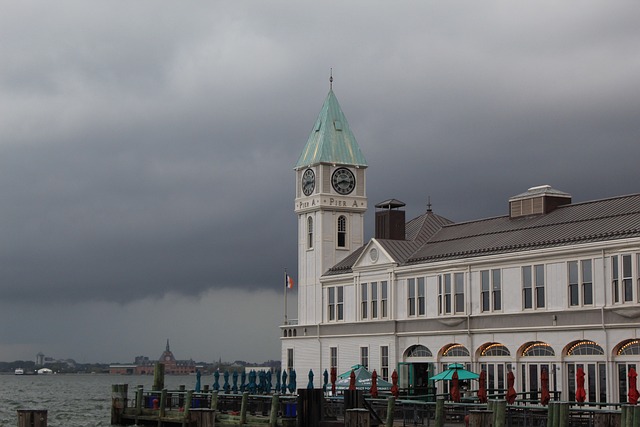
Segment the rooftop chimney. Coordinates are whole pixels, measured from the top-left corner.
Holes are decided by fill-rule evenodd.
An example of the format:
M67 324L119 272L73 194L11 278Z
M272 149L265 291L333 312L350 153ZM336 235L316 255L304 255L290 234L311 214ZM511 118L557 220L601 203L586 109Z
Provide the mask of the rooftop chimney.
M390 199L375 205L375 208L380 209L376 211L376 219L375 238L380 239L405 240L405 211L400 209L406 205L402 202L395 199Z

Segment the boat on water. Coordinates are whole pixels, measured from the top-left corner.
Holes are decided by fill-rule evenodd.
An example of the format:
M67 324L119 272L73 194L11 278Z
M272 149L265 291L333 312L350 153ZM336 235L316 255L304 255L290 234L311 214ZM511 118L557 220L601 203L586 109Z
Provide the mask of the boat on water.
M16 368L14 372L15 375L24 375L24 370L21 368Z
M47 368L42 368L38 370L37 369L37 374L40 375L49 375L54 373L51 369Z

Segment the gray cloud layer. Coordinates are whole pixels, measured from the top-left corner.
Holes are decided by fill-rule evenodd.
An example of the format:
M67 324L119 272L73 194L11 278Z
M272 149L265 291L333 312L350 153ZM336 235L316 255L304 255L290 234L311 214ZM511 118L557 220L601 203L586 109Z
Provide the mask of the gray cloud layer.
M505 214L507 197L544 183L571 193L577 201L637 192L640 127L640 31L635 18L640 15L638 2L475 2L439 3L407 1L373 5L363 1L314 4L271 1L192 3L146 2L66 2L3 2L0 18L0 244L0 290L4 314L21 325L17 331L0 333L0 359L31 358L51 345L23 338L45 321L36 312L25 316L24 304L55 304L57 311L46 311L49 318L65 312L69 325L86 323L86 307L108 305L117 313L154 297L163 302L168 294L187 298L241 290L270 292L274 311L279 314L283 267L296 274L296 248L293 168L328 89L329 67L334 67L334 89L369 163L368 180L370 205L393 196L406 202L409 216L420 214L430 195L435 211L456 221ZM85 358L115 360L157 351L146 344L136 348L117 346L107 338L83 344ZM273 334L267 357L278 358L278 314L271 325L246 313L241 320L253 325L242 337ZM55 351L78 353L79 344L62 338ZM151 333L161 351L167 334ZM223 356L252 359L229 349ZM210 351L183 356L209 358ZM185 324L178 313L170 312L177 324ZM207 320L215 324L224 307ZM197 345L184 342L185 352Z

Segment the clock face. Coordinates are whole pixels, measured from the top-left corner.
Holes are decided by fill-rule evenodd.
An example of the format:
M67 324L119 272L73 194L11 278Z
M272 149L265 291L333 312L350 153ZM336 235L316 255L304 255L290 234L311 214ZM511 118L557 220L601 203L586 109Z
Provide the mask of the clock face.
M309 196L313 191L315 187L315 175L312 169L306 169L302 177L302 190L305 196Z
M355 178L353 174L349 169L345 168L340 168L335 170L332 176L332 185L335 191L342 195L346 195L351 193L355 187Z

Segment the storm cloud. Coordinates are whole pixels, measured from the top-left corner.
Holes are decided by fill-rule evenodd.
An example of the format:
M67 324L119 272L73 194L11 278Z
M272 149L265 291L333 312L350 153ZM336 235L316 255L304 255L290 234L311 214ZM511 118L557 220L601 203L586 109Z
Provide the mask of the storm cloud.
M434 2L408 1L373 4L369 1L307 3L279 1L163 2L1 1L0 28L0 306L4 320L17 326L0 331L0 360L33 359L38 351L54 357L72 357L82 361L128 361L140 353L157 358L169 337L176 356L206 361L279 359L278 325L282 318L283 270L295 276L297 264L294 167L329 88L329 72L333 69L333 88L369 164L367 189L370 206L392 197L407 202L408 218L420 214L430 198L435 212L456 221L506 214L507 198L536 185L549 184L581 201L638 192L640 147L640 35L638 2ZM260 340L262 352L254 355L245 343ZM105 318L121 332L115 335L103 328ZM369 209L366 233L372 235L373 209ZM232 336L222 327L237 324ZM56 333L43 335L47 324Z

